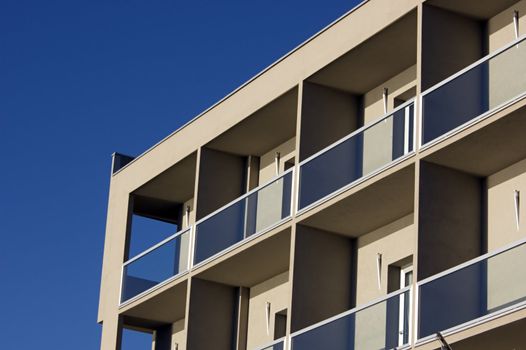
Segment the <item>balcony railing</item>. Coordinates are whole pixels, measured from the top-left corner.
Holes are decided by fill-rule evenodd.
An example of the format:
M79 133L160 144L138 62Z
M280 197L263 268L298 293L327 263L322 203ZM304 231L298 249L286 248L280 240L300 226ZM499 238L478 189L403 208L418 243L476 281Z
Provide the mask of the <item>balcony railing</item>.
M382 349L391 349L407 345L410 340L411 290L409 286L379 300L349 311L295 333L291 335L291 350L316 350L320 349L343 350Z
M526 302L526 240L505 249L487 254L418 283L419 296L418 337L422 339L432 336L439 332L446 332L478 321L490 315L506 311Z
M262 347L257 348L254 350L285 350L286 348L285 343L285 339L283 338L273 342Z
M300 163L298 210L303 210L319 201L365 177L379 171L404 156L413 151L414 141L414 101L409 101L392 112L380 118L372 124L366 125Z
M198 264L225 250L230 248L249 237L266 231L279 224L291 216L292 206L292 191L293 169L290 169L272 181L253 190L242 196L231 203L195 223L195 229L194 264Z
M526 90L526 45L524 37L482 59L433 87L422 93L422 145L442 138L468 124L482 118L492 112L506 105L525 94Z
M186 229L175 234L124 263L122 274L121 303L129 300L145 292L162 283L172 279L181 274L189 269L190 235L191 229Z

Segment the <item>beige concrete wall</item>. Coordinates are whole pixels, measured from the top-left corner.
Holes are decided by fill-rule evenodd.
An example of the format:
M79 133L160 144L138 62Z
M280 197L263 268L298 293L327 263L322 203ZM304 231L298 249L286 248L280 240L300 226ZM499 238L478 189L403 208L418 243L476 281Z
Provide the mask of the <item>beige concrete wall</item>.
M245 157L238 156L202 147L200 161L197 199L196 218L198 220L203 217L240 196L244 193L246 160Z
M357 282L356 301L357 305L363 304L387 294L388 290L388 266L407 257L415 255L415 248L416 232L413 214L410 214L391 223L375 230L362 236L357 239ZM377 271L377 254L382 254L381 281L381 287L378 286Z
M422 279L462 263L478 256L484 251L483 243L482 206L483 200L481 179L455 170L430 163L422 162L420 169L420 185L418 253L418 279Z
M259 185L263 184L267 182L276 176L275 158L276 152L279 152L281 159L279 171L281 174L284 170L284 166L286 161L293 157L295 153L295 148L296 138L294 137L279 145L260 156Z
M250 288L247 343L247 349L252 349L263 346L268 343L274 340L275 314L287 308L290 296L289 272L287 271ZM267 334L267 321L266 312L267 302L270 302L270 321Z
M488 92L489 108L495 107L526 91L526 83L525 79L518 79L526 74L526 41L521 44L491 59L489 62L488 75L489 87ZM507 45L515 39L515 31L513 23L513 11L518 10L520 15L519 24L519 35L525 33L524 28L526 25L526 1L523 0L518 2L513 6L503 11L488 21L489 41L490 52Z
M396 97L411 89L416 87L416 65L414 65L370 91L364 95L364 124L371 123L384 115L383 89L388 87L388 112L393 110ZM389 163L393 157L393 119L389 118L383 122L372 127L364 132L364 138L363 173L367 174Z
M246 287L239 287L237 297L236 303L237 311L237 318L236 322L237 332L235 348L240 350L247 348L247 341L249 302L249 295L250 289Z
M515 31L513 23L513 10L519 10L519 36L526 34L526 0L522 0L493 17L488 20L489 51L492 52L506 45L515 40Z
M120 291L122 264L124 260L129 212L128 208L129 200L129 193L111 180L106 227L106 237L104 245L104 253L103 266L101 280L101 287L98 317L98 321L102 322L101 349L106 350L110 350L117 349L120 343L119 330L120 325L119 316L117 309L120 301Z
M311 83L306 81L303 85L300 148L300 160L304 159L343 137L350 133L361 125L361 114L360 102L358 97L345 92L317 84Z
M353 291L354 285L352 280L353 270L353 241L349 238L303 226L298 226L297 230L294 263L294 271L292 297L291 326L292 331L298 330L350 309L353 305Z
M171 341L172 346L171 350L186 350L186 338L185 325L185 321L186 320L182 319L173 323L172 328L172 343Z
M413 65L395 76L390 78L373 89L364 94L364 124L367 124L378 119L385 114L383 100L383 89L387 87L389 92L388 97L388 112L394 108L394 100L400 95L412 88L416 87L416 65Z
M357 239L357 267L356 302L357 306L363 305L388 293L388 269L391 265L415 255L415 247L416 233L413 214L410 214L378 229L362 236ZM388 322L388 317L398 319L398 308L395 314L388 314L388 305L384 302L357 313L354 339L355 349L379 349L385 346L386 329ZM382 260L380 278L380 287L378 283L377 255L382 254Z
M526 238L526 210L524 210L524 199L526 195L526 158L488 177L487 182L487 198L488 251L493 251L516 241ZM526 275L526 270L524 262L526 258L526 247L520 247L489 259L487 269L487 308L492 309L510 303L526 296L526 280L517 277ZM515 205L515 190L521 191L518 211L519 227L517 227L517 213Z
M526 159L525 159L506 168L492 175L487 178L487 209L488 251L492 251L520 239L526 238ZM517 230L514 194L515 189L520 191L522 201L519 216L520 227Z
M282 215L283 205L290 205L290 203L283 203L284 185L283 180L277 180L257 193L257 198L256 221L255 227L257 232L273 225L282 219ZM295 137L291 139L271 150L260 157L260 167L259 180L260 185L264 184L276 176L276 171L275 158L276 152L280 152L281 159L279 169L279 173L283 173L285 162L295 156Z
M422 91L441 81L482 57L484 52L483 40L484 28L483 24L476 20L435 7L424 4L423 11L422 34Z
M188 349L197 350L222 349L231 349L233 340L234 325L235 295L234 288L221 284L194 278L192 280L188 323L187 344Z

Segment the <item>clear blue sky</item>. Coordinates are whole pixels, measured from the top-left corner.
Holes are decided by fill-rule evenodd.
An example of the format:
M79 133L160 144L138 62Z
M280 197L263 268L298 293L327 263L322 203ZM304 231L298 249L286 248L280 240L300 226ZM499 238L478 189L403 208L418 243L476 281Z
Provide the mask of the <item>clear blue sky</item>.
M0 167L1 200L0 205L0 349L95 349L99 347L100 327L96 322L111 155L115 151L133 155L139 154L231 91L307 38L354 6L356 0L149 1L1 0L0 5L0 144L2 152ZM127 349L139 348L130 344Z

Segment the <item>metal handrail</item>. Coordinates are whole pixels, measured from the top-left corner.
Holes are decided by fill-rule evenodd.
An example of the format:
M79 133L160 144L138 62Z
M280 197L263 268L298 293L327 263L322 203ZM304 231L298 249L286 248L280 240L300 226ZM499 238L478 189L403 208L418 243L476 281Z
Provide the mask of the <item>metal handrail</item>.
M268 349L268 348L280 343L284 343L283 344L285 348L285 343L286 337L282 337L282 338L275 340L262 346L258 347L252 350L263 350Z
M413 286L409 286L390 293L382 297L376 299L372 301L349 310L334 316L310 326L295 332L290 335L291 339L297 336L323 326L332 322L340 319L363 310L373 306L381 303L387 300L412 290Z
M294 171L294 167L293 167L274 177L265 183L251 190L221 207L215 210L211 213L200 219L193 225L196 226L205 221L211 217L216 215L224 210L248 197L252 194L261 190L266 187L270 186L275 182L284 177L289 173ZM291 175L294 177L294 174Z
M159 242L131 258L123 263L123 267L137 260L146 255L152 251L165 244L183 234L191 230L193 226L189 226L189 227L179 231L163 240Z
M438 83L427 89L423 92L421 92L420 96L423 97L433 91L448 83L453 80L454 80L465 73L488 61L511 48L519 44L526 39L526 35L522 36L499 49L478 60L466 67L461 70Z
M121 274L119 290L119 307L123 307L129 304L147 294L159 288L173 280L187 273L191 270L192 265L190 260L192 243L192 238L193 226L189 226L189 227L185 229L178 232L153 246L142 252L131 259L125 262L121 267ZM185 233L189 233L190 236L189 239L188 253L189 257L186 269L175 274L142 292L126 300L121 300L122 296L123 289L124 283L124 271L127 265L131 264L132 262L136 261L158 248L168 243Z
M514 242L494 251L487 253L456 266L417 282L416 284L417 306L416 315L418 321L420 312L420 288L422 286L446 276L483 261L488 260L494 257L502 254L526 244L526 239L521 239L521 240ZM526 307L526 301L519 301L499 310L491 312L485 315L474 317L470 320L446 329L441 329L440 333L445 335L460 331L504 314L511 312L516 309ZM431 334L423 337L419 337L419 332L416 332L415 343L420 345L429 342L436 338L436 334ZM419 324L417 320L416 324L417 328Z
M467 261L459 265L453 267L434 275L417 282L418 287L431 282L445 276L475 264L479 262L501 254L520 246L526 244L526 239L522 239L501 248L485 254L479 256L473 259Z

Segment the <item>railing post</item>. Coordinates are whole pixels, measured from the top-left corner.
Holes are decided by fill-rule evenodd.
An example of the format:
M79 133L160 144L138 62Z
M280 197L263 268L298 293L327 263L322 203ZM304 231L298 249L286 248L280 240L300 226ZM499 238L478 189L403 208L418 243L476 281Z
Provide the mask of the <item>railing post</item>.
M196 236L195 231L196 233L196 225L191 225L193 226L189 226L189 231L190 229L189 235L188 256L188 266L187 270L189 271L193 268L194 262L194 251L196 246L195 244Z
M412 311L413 315L413 333L411 337L411 342L413 345L417 343L418 338L419 328L419 286L415 279L415 283L412 285L411 290L412 296L414 296L414 302L413 304L414 306Z
M124 263L122 264L121 265L121 276L120 281L119 292L118 297L119 295L119 300L118 304L120 305L122 302L122 297L124 282L124 271L125 267Z

